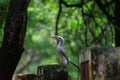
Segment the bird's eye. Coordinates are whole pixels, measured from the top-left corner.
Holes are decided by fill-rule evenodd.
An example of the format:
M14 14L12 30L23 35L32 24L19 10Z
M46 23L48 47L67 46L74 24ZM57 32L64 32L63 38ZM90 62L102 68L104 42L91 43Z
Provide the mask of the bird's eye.
M60 37L57 39L62 39Z

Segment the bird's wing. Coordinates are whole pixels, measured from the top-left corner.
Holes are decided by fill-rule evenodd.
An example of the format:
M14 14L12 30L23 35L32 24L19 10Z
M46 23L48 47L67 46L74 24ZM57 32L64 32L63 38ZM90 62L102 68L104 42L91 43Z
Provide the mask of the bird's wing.
M68 62L69 60L69 59L65 51L62 47L59 47L59 50L62 55L67 59Z
M69 62L73 65L79 70L80 70L79 67L80 66L77 66L74 62L73 63L67 55L65 51L62 47L59 47L60 51L65 58L66 58L68 63L69 63Z

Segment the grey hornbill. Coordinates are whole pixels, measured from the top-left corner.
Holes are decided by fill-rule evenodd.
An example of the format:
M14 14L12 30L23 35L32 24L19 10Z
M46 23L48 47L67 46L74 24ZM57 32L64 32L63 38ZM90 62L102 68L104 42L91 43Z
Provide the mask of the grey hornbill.
M74 63L73 63L69 57L67 55L65 51L62 46L62 45L64 42L64 38L60 36L53 36L51 37L57 40L57 53L61 64L69 64L69 63L73 64L76 68L80 70L78 66Z

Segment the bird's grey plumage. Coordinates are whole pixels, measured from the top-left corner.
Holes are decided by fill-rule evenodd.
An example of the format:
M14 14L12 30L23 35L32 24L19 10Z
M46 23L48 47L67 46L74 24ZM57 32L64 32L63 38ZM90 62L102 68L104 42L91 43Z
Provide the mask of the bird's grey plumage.
M61 59L62 59L65 64L68 64L69 62L69 58L68 58L66 53L64 49L60 46L57 47L58 54L60 58ZM61 61L61 63L62 63L62 62Z
M64 42L64 38L60 36L54 36L51 38L55 38L57 41L57 52L60 62L61 63L68 64L70 59L68 57L65 51L62 46L62 45Z

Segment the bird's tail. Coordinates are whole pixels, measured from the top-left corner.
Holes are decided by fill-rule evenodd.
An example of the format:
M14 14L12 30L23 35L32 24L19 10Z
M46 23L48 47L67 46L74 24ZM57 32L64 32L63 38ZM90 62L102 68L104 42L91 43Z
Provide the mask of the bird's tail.
M78 65L77 65L69 59L69 63L70 63L80 71L80 69Z

